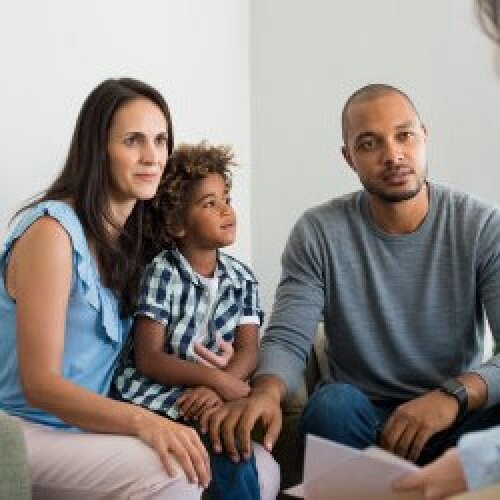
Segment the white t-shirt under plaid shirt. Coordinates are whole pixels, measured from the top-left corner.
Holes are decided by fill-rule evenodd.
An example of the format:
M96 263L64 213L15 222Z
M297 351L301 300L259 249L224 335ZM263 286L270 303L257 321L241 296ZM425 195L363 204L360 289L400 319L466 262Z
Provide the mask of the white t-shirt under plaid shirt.
M215 301L213 297L214 287L196 273L181 253L176 248L162 251L147 267L143 275L136 316L146 316L164 325L165 329L164 351L186 360L197 362L194 347L195 340L200 342L213 351L217 352L217 339L221 338L229 342L233 342L235 329L239 324L250 323L260 324L262 314L259 304L257 281L249 268L231 256L218 252L216 269L214 275L217 281ZM131 345L124 353L114 381L115 387L122 399L152 410L165 414L175 419L179 416L176 401L185 387L165 386L139 374L136 369L133 349Z

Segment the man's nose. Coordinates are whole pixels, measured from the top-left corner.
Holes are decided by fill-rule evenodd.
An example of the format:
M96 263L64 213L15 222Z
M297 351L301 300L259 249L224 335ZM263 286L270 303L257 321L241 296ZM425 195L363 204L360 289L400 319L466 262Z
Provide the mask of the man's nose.
M382 155L383 153L382 163L386 166L395 166L401 164L403 160L404 156L403 150L401 145L396 142L392 141L388 141L383 149Z

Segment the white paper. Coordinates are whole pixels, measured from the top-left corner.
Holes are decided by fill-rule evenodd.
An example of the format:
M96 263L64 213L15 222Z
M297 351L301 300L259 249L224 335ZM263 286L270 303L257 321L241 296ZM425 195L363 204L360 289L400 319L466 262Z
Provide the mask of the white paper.
M417 492L400 494L392 491L391 484L395 479L409 472L417 470L418 467L381 449L373 447L362 451L341 445L309 434L306 439L306 447L304 467L304 483L284 491L289 495L303 498L309 500L418 500L423 497Z

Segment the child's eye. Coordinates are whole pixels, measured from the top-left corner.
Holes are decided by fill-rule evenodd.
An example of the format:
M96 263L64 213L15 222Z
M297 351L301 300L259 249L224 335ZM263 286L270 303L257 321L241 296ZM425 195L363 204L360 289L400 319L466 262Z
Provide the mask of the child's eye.
M215 206L215 201L213 200L208 200L210 201L206 201L203 205L204 208L210 208Z

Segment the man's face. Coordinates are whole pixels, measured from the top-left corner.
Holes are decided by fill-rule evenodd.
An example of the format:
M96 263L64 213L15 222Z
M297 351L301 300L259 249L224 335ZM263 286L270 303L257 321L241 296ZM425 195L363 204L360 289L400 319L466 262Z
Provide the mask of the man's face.
M362 184L370 194L387 203L395 203L414 198L420 191L427 175L426 154L427 132L413 108L403 96L391 92L371 99L355 102L350 106L347 116L347 142L342 151L347 163L358 175Z

